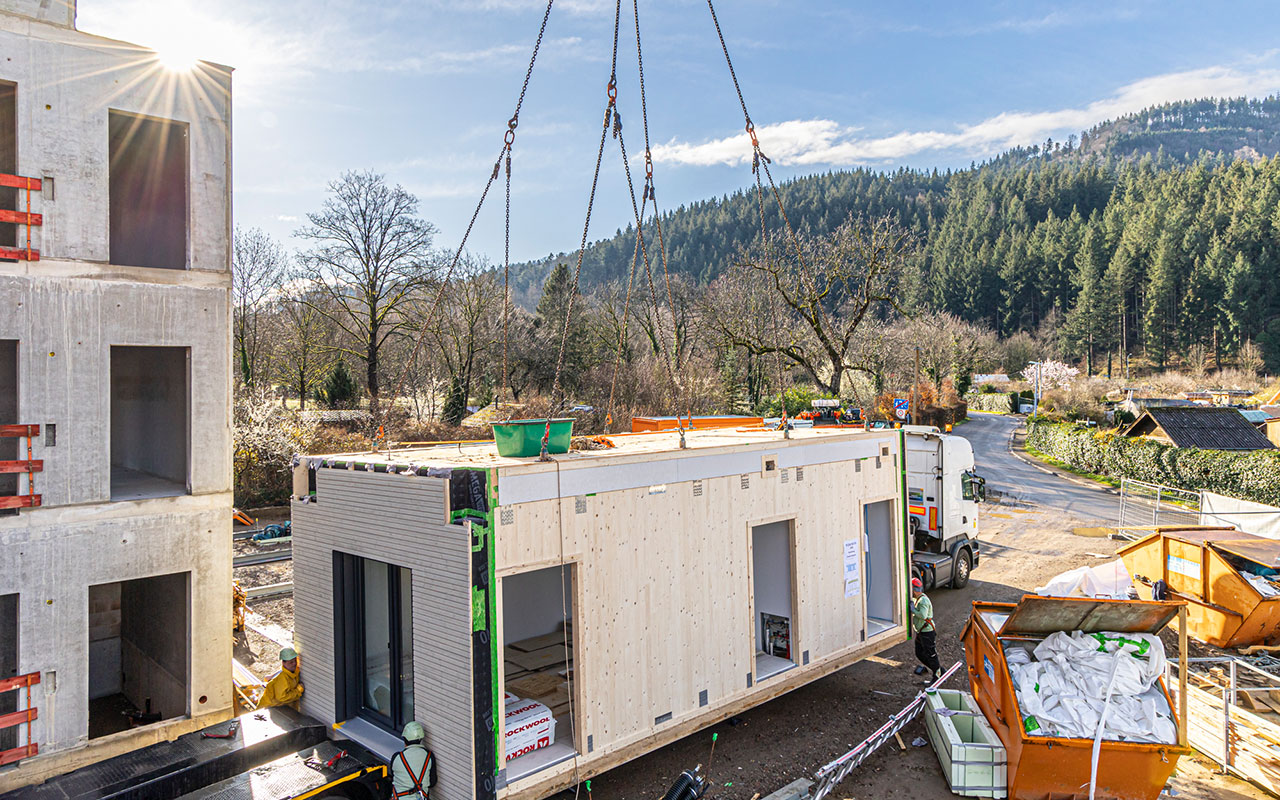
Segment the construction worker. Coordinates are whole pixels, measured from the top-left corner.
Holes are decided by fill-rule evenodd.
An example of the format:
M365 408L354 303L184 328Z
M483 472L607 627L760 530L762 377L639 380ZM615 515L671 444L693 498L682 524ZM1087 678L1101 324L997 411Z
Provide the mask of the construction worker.
M298 655L293 648L287 647L280 651L281 669L268 681L258 702L256 708L261 709L284 705L288 705L296 709L304 690L299 674Z
M930 599L924 594L922 580L913 577L911 583L911 622L914 633L916 658L922 663L914 670L917 675L928 672L930 677L925 681L926 686L933 683L941 676L940 664L936 649L936 629L933 617L933 609Z
M430 787L435 783L433 755L424 745L425 731L422 725L416 721L410 721L403 727L402 736L406 746L391 759L392 798L412 798L416 800L426 800Z

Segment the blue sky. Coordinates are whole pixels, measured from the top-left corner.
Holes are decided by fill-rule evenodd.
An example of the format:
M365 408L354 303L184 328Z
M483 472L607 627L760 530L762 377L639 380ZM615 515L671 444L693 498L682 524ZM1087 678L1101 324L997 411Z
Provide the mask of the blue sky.
M717 12L763 147L779 178L850 167L963 167L1013 146L1064 138L1104 119L1170 100L1216 95L1260 96L1280 91L1280 14L1272 3L1135 2L1057 3L835 2L831 0L719 0ZM323 202L326 184L345 170L375 169L419 196L422 216L440 227L439 247L456 247L499 150L545 4L544 0L225 0L79 0L80 29L235 66L235 218L239 225L262 227L293 248L292 232ZM579 241L608 79L614 5L606 0L557 0L525 104L515 148L512 211L512 261L575 249ZM657 195L664 209L737 190L751 180L743 121L704 0L639 0ZM630 0L624 0L619 62L619 103L630 153L643 153ZM590 238L604 238L633 219L616 145L610 140ZM468 248L501 264L503 215L500 190L486 206Z

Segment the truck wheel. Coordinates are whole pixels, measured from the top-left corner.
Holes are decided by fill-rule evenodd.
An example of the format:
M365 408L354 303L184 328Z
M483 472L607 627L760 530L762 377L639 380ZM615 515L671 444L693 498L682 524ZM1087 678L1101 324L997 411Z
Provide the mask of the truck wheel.
M968 548L962 548L956 553L951 586L956 589L963 588L968 584L972 567L972 554Z

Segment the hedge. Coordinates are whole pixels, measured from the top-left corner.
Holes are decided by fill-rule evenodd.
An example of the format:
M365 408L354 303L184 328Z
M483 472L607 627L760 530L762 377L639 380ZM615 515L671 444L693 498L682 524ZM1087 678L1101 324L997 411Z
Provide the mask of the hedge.
M1179 448L1146 439L1124 437L1115 432L1033 420L1029 424L1027 445L1076 469L1115 478L1128 478L1195 491L1204 490L1271 505L1280 505L1280 450L1228 451Z
M1015 395L1005 392L1000 393L969 393L964 396L964 400L970 408L980 411L1002 413L1009 413L1016 412L1014 401Z

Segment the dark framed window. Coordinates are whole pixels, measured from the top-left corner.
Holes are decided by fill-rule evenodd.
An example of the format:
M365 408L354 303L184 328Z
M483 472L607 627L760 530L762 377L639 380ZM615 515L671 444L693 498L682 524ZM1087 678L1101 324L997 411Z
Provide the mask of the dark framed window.
M398 734L405 723L414 718L412 607L412 574L409 569L383 562L340 553L334 553L334 579L337 706L337 715L341 720L359 716Z

